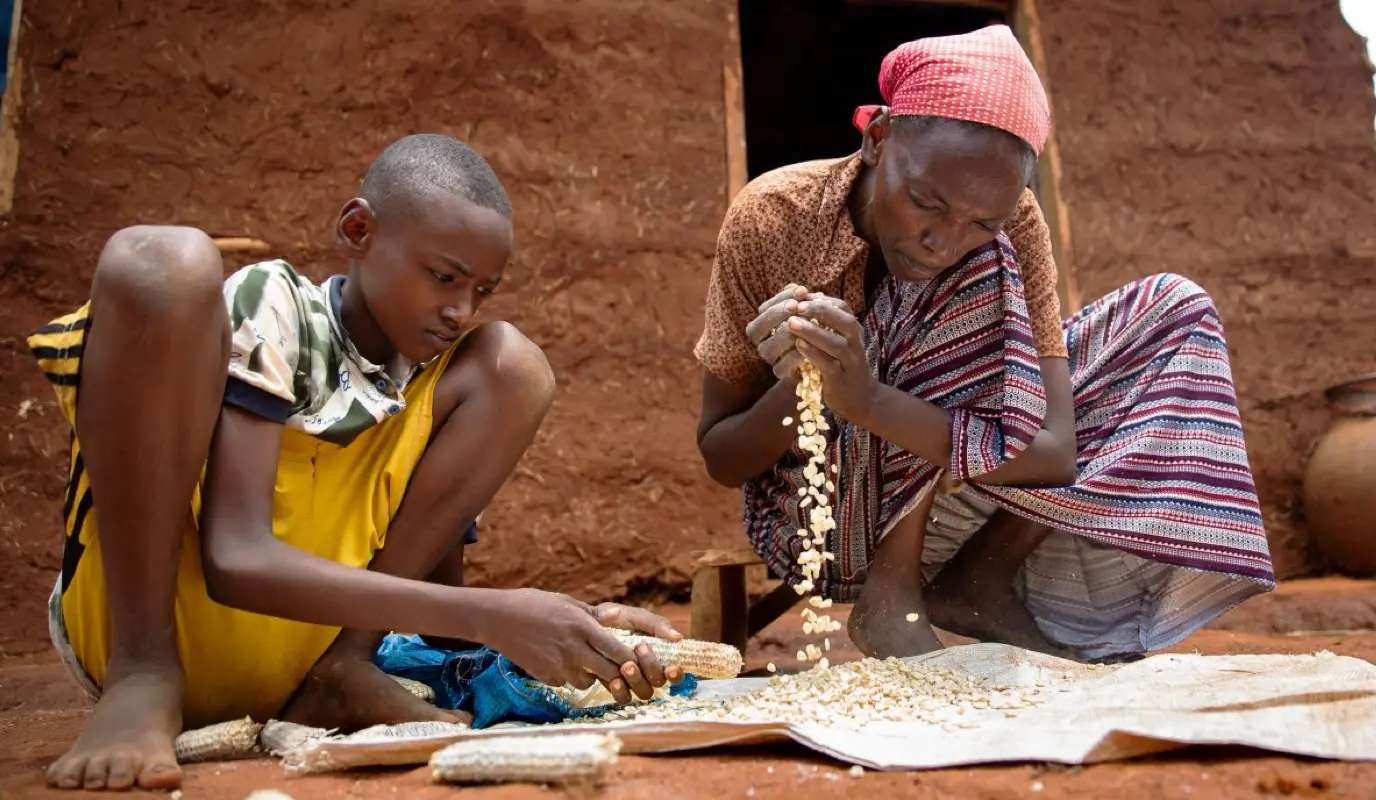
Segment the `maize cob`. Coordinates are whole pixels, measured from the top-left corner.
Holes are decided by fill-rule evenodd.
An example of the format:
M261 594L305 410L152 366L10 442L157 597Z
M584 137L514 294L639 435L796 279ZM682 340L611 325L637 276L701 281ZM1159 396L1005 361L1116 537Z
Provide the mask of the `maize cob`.
M279 756L329 735L328 730L277 720L268 720L260 734L260 742L263 749L272 756Z
M545 783L565 783L579 781L594 781L605 777L616 762L621 748L621 742L614 734L576 733L577 734L472 739L455 743L433 754L428 762L435 778L443 782L468 783L524 782Z
M430 686L422 682L398 676L390 676L396 682L412 694L422 700L428 703L433 703L435 699L435 692Z
M258 737L263 726L246 717L242 719L220 723L181 733L174 741L175 756L180 763L191 763L201 761L217 761L254 756L258 751Z
M613 634L629 647L633 648L642 643L648 644L662 667L675 667L704 679L715 679L732 678L738 676L743 666L743 659L739 650L727 644L688 639L675 642L656 637L632 633L621 630L613 630Z

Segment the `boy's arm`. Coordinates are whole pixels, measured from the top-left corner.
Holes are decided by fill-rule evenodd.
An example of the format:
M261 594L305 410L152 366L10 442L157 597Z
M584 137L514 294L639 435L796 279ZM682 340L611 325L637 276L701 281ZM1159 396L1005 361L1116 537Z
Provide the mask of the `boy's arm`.
M405 630L489 644L544 683L588 688L596 678L609 683L619 677L621 665L638 660L635 654L602 626L604 612L566 596L534 590L499 590L447 587L338 564L279 541L272 533L272 501L283 425L229 405L223 406L208 460L201 524L202 562L208 593L217 602L247 611L317 624L364 630ZM650 620L643 612L636 617L637 627Z
M318 624L369 630L386 630L403 627L481 640L490 638L493 609L483 607L491 601L483 590L459 590L341 565L281 542L272 533L273 496L283 425L226 404L222 409L208 463L202 518L202 558L208 593L217 602L248 611ZM471 613L458 613L458 606L473 606Z

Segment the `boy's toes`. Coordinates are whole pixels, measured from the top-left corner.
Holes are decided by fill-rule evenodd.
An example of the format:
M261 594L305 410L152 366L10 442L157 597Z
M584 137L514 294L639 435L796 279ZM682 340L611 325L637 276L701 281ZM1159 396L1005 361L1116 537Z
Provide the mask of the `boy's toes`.
M47 771L47 778L50 785L64 789L76 789L83 785L86 767L86 759L81 757L72 758L66 757L59 760L49 767Z
M83 787L89 790L97 790L106 788L109 770L109 762L105 757L97 756L92 758L87 762L84 774Z
M106 788L114 790L123 790L132 788L135 782L135 766L128 757L116 757L110 760Z
M180 767L174 759L170 761L157 760L151 763L140 772L138 779L138 787L145 789L175 789L181 787L183 775Z

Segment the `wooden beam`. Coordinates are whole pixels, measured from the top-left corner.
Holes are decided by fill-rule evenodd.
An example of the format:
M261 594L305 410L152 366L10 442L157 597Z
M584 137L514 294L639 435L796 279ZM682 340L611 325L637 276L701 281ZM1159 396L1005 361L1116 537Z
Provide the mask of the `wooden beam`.
M746 158L745 119L739 23L735 0L728 0L727 27L727 42L723 58L723 100L727 174L727 200L728 205L748 180L748 172Z
M1058 289L1063 315L1068 316L1080 309L1080 298L1072 244L1069 213L1062 189L1062 168L1053 118L1053 133L1046 145L1038 164L1036 194L1051 233L1053 254L1058 274ZM1015 7L1014 29L1038 72L1050 102L1052 94L1040 18L1035 0L1018 0Z
M6 85L2 101L3 108L0 112L0 215L8 214L13 209L13 204L19 152L18 127L22 105L23 65L18 56L18 49L22 19L22 0L15 0L11 25L7 62Z

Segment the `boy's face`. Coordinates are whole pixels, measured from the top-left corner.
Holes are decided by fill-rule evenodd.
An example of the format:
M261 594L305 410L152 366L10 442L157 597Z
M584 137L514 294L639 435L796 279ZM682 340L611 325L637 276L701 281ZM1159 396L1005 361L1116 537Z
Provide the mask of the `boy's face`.
M480 304L497 288L510 254L513 237L512 223L498 212L475 205L450 193L437 191L418 196L380 219L363 199L351 199L341 212L338 229L350 257L361 266L356 275L367 310L396 351L411 362L423 362L443 353L472 323Z

